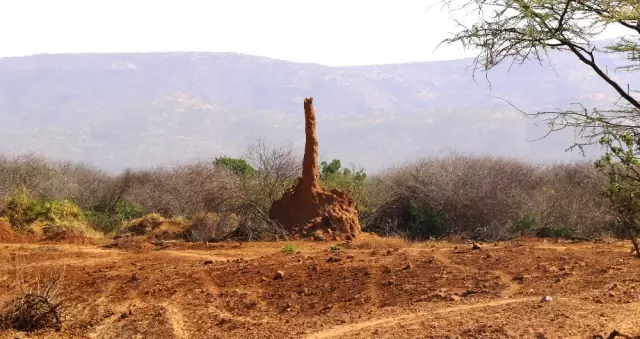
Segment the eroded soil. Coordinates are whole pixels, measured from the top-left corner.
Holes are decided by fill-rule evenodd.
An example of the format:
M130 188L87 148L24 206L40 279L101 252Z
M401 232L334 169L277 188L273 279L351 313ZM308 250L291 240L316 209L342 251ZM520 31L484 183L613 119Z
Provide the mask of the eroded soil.
M60 296L67 300L64 327L60 332L48 331L34 333L30 337L67 338L457 338L589 338L595 334L606 335L615 329L634 336L640 334L640 261L629 254L627 242L566 244L549 241L523 239L506 243L482 244L481 250L472 250L471 245L440 242L400 247L381 242L329 251L330 243L297 242L298 253L282 253L283 243L232 243L189 246L183 243L137 249L103 248L96 245L34 244L0 244L0 303L16 295L18 283L26 288L51 273L65 271ZM27 337L25 333L11 331L0 334L6 338ZM275 279L276 271L284 272L284 279ZM540 302L543 296L550 296L552 301Z

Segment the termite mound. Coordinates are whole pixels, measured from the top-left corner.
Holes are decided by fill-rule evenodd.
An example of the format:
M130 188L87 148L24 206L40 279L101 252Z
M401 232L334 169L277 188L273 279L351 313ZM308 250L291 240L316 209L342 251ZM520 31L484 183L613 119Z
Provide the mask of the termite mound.
M293 187L287 189L281 198L273 203L270 212L270 218L277 221L292 235L297 238L313 237L317 240L326 239L350 239L356 237L361 231L356 203L343 191L335 189L328 191L323 189L320 185L318 163L318 141L316 133L316 120L312 97L304 99L305 125L305 149L303 163L302 176Z

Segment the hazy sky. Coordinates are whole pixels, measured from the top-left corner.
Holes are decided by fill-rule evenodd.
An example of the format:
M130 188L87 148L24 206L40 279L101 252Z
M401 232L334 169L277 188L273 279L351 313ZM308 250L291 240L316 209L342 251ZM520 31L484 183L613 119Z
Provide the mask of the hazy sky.
M433 6L436 0L339 0L154 0L0 0L0 57L48 53L181 51L235 52L265 56L294 61L322 63L328 65L347 65L402 62L457 58L463 56L460 48L443 47L434 53L435 46L455 28L447 13Z

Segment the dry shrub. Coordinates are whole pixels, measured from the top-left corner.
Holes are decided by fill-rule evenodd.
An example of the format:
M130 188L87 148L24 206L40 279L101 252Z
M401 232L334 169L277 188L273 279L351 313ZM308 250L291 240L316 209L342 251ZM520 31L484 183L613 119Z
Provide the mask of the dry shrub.
M200 242L213 242L221 240L228 239L231 235L239 227L240 219L234 214L227 214L221 215L213 213L202 213L192 220L191 224L184 232L185 239L189 241Z
M417 246L419 244L409 239L397 236L381 237L375 234L371 234L363 233L356 239L349 244L349 248L357 249L370 250L381 250L401 248L408 248Z
M155 212L164 217L179 215L194 220L198 225L191 229L199 234L189 234L192 239L203 239L210 236L218 239L219 234L206 234L218 228L213 221L203 222L203 215L211 213L225 220L237 220L237 222L224 222L223 224L237 227L234 231L227 234L238 240L279 239L282 235L282 230L267 216L273 201L279 198L282 194L300 174L301 161L293 155L291 146L273 146L257 141L251 145L244 157L255 170L243 175L234 172L227 168L216 167L212 162L200 162L193 164L132 173L136 178L135 183L128 192L126 198L142 206L149 211Z
M186 226L188 224L186 220L179 218L175 218L167 219L156 213L152 213L126 223L120 232L121 234L137 236L147 236L159 239L177 239L181 238Z
M50 274L44 278L36 274L32 277L26 277L26 273L34 273L33 271L25 272L24 267L14 266L16 290L18 292L4 304L0 310L0 330L6 330L11 329L28 332L44 329L51 329L60 330L62 326L62 308L65 301L57 297L62 286L62 282L64 274L64 269ZM36 286L26 287L26 282L33 279Z
M428 158L413 164L392 170L373 178L367 183L367 203L370 210L362 216L365 229L384 235L401 234L414 238L441 237L448 234L462 234L481 239L504 239L520 233L534 233L536 229L544 227L564 227L572 229L583 235L592 236L606 231L608 224L612 219L608 204L600 195L605 184L604 178L592 166L584 164L546 166L539 166L516 160L501 158L452 155L445 158Z
M102 196L112 178L102 171L95 169L88 165L54 161L47 158L29 154L12 157L0 156L0 196L6 196L18 188L26 189L33 197L44 200L59 200L68 199L83 207L92 205Z

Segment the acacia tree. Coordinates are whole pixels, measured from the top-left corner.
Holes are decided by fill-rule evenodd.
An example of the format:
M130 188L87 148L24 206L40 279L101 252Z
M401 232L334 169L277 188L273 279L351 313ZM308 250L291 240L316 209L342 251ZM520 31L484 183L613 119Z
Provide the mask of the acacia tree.
M461 0L442 0L442 4L453 12L464 11L468 14L477 15L477 20L469 26L458 21L459 30L441 43L447 44L460 43L466 48L471 48L479 51L474 63L475 70L488 71L502 63L521 64L527 61L543 61L550 51L560 51L574 56L577 63L584 64L619 95L620 99L605 108L588 108L578 104L576 109L529 113L524 114L546 121L550 127L549 133L569 128L577 130L580 141L568 148L583 151L583 146L601 144L606 152L595 164L610 178L607 193L617 213L618 224L633 242L636 253L640 258L640 249L635 237L640 225L640 96L631 84L623 83L607 70L603 58L605 53L620 55L628 62L617 67L616 72L634 72L640 70L640 2L636 0ZM608 44L595 43L600 34L610 29L620 29L626 33Z

